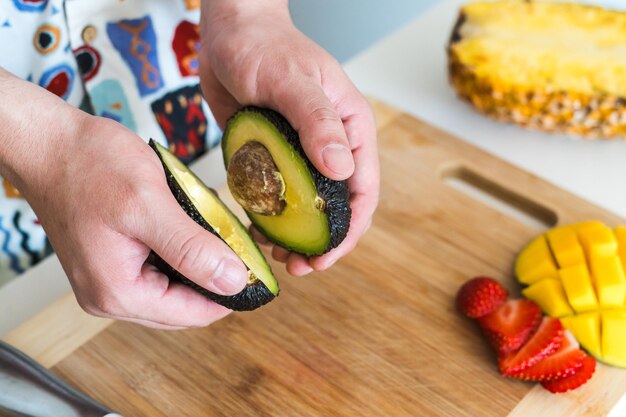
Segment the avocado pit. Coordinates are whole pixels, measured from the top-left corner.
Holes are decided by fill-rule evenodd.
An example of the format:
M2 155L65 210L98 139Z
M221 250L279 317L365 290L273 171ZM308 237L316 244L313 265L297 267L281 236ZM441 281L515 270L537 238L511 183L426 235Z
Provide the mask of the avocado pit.
M308 256L316 256L327 252L338 246L347 235L351 220L350 191L346 181L336 181L322 175L306 155L297 132L282 115L272 110L249 106L241 109L228 120L222 140L222 147L225 165L228 172L228 185L237 202L244 208L255 229L273 243L292 252Z
M234 198L243 208L252 213L269 216L275 216L281 214L285 208L285 182L270 153L264 145L257 141L250 141L237 150L229 162L227 173L227 180L229 188Z

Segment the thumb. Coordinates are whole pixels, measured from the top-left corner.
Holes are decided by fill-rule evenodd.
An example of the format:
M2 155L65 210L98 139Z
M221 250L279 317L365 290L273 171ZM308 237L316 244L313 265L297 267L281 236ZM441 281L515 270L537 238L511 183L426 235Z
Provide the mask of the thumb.
M285 116L293 127L298 131L301 143L306 154L316 168L325 176L337 180L345 180L353 174L355 166L349 142L340 116L320 86L310 83L304 85L288 85L277 90L273 95L272 106Z
M138 238L154 251L171 266L190 280L214 293L225 295L233 295L241 291L246 285L248 276L247 271L243 263L224 242L197 224L185 214L171 196L166 203L162 197L157 207L150 216L145 217L151 220L143 222L136 234Z

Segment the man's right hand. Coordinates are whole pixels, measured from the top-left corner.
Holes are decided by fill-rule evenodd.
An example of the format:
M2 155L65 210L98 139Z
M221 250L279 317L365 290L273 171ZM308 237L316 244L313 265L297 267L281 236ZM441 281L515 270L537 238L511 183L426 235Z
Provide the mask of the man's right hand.
M215 293L229 295L238 293L245 285L247 277L245 266L228 246L191 220L178 205L167 186L163 169L157 157L139 137L118 123L89 115L70 106L52 94L34 85L18 79L0 68L0 174L17 186L34 209L70 280L77 299L83 309L94 315L130 321L153 327L170 329L205 326L227 315L230 311L181 284L173 283L145 261L151 249L191 280Z

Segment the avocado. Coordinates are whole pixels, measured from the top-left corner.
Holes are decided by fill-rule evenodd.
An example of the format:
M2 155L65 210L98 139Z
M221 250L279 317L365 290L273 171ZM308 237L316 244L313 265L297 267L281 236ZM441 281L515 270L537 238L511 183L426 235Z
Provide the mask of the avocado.
M322 175L308 159L302 147L297 133L283 116L272 110L249 106L241 109L228 120L222 140L222 147L229 188L236 201L243 207L255 227L272 242L289 250L309 256L320 255L338 246L346 236L350 225L351 211L349 201L350 195L347 182L332 180Z
M155 253L151 252L148 262L155 266L171 280L183 283L212 300L230 309L241 311L253 310L269 302L279 294L279 285L267 261L245 227L223 202L218 197L216 193L210 189L168 150L153 140L150 140L149 145L155 151L163 166L169 188L184 211L198 224L225 242L241 259L248 269L249 280L245 288L238 295L226 296L213 293L191 281L173 268Z

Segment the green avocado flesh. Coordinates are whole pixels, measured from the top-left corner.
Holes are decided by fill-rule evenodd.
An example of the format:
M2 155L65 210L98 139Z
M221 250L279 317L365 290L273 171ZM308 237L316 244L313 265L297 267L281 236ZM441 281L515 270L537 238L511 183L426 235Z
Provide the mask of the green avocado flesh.
M229 166L232 160L238 159L237 166L241 165L239 155L251 144L262 144L272 158L278 173L270 172L275 177L279 177L282 186L280 198L285 204L273 215L260 214L238 199L256 228L273 242L292 251L310 256L322 254L339 245L347 234L350 222L349 190L345 181L330 180L317 171L305 155L296 132L280 114L271 110L252 107L245 107L236 113L228 122L222 141L222 146L225 164L228 170L229 184L232 194L245 194L245 191L233 189L231 178L238 175ZM256 161L250 159L249 170L258 165L258 155ZM260 193L251 190L248 194L253 196ZM259 204L264 207L268 204Z
M219 237L238 255L249 270L249 279L248 284L241 293L231 296L224 296L212 293L188 280L168 265L154 253L155 260L154 264L171 278L191 286L213 300L233 310L252 310L270 301L279 294L279 286L267 261L245 227L215 193L210 189L174 155L161 145L151 140L150 145L160 158L166 173L169 187L179 204L192 219L209 231Z

